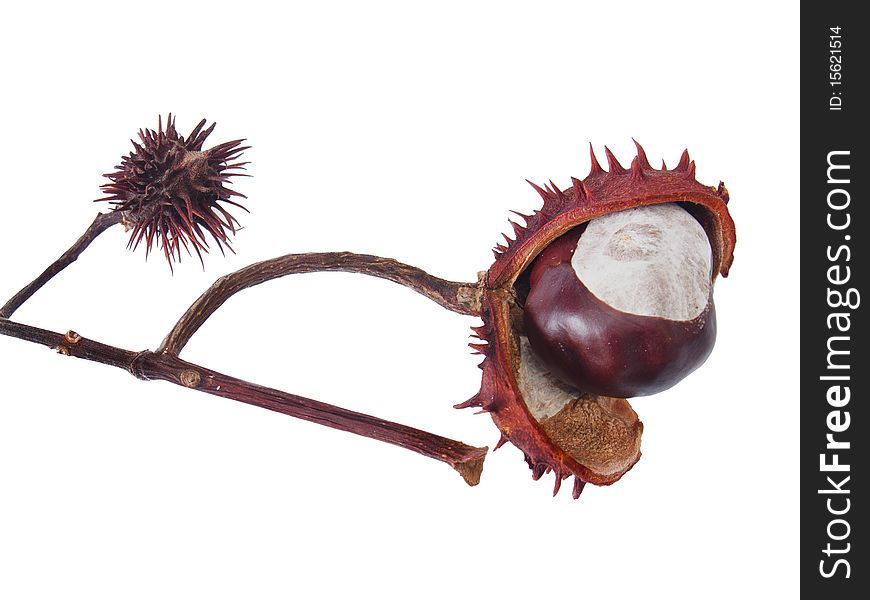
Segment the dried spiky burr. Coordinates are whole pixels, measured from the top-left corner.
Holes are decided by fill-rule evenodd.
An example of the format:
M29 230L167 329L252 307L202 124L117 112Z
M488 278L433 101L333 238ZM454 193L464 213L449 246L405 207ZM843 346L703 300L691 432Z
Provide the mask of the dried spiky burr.
M248 147L239 145L245 140L232 140L203 151L203 143L215 128L216 123L205 129L206 119L201 120L187 137L178 134L171 112L163 129L162 119L158 116L158 129L139 129L140 143L133 141L134 151L123 157L115 172L104 175L112 181L100 187L108 196L98 200L112 202L115 211L123 212L123 223L132 230L128 248L135 249L144 239L147 257L155 243L161 250L172 268L172 260L180 261L182 246L189 255L192 248L202 262L202 251L208 252L207 232L224 254L224 247L232 251L228 234L235 234L240 224L220 203L225 203L246 210L243 206L233 201L232 197L246 197L225 186L231 177L241 175L237 170L244 169L245 162L235 162Z

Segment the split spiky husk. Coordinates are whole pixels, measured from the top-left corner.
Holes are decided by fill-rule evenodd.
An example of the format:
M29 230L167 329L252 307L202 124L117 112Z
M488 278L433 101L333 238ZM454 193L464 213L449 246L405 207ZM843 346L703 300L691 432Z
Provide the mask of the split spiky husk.
M161 249L171 268L173 260L180 261L182 246L190 256L192 248L202 262L202 252L208 252L206 233L216 242L223 255L225 247L232 251L228 234L235 234L240 224L220 203L225 203L248 211L230 198L246 196L225 186L231 177L244 175L235 171L244 169L245 162L235 162L249 146L241 146L242 139L222 143L207 150L202 149L203 143L215 128L216 123L203 130L207 120L202 119L187 137L178 134L170 112L164 130L162 119L158 116L158 128L139 130L140 144L132 140L134 151L124 157L116 172L104 175L112 181L100 187L108 196L98 200L113 203L113 210L124 212L124 224L132 230L128 248L135 249L144 240L147 256L155 244Z
M536 481L546 472L555 473L555 495L564 479L574 475L573 496L578 497L587 482L606 486L619 480L640 458L640 442L643 426L627 399L604 397L547 384L547 374L537 369L527 355L522 329L523 275L540 252L564 233L602 215L638 207L671 202L678 203L700 222L707 233L713 253L713 279L719 273L726 276L733 259L736 232L726 204L730 199L723 183L711 188L695 181L695 164L685 151L674 169L652 168L642 147L637 143L637 153L629 168L623 167L606 147L608 170L603 169L591 151L591 171L585 179L572 178L572 186L563 191L551 182L543 187L531 184L543 199L543 206L530 215L518 214L526 224L513 223L514 239L505 236L505 242L494 249L495 261L486 274L481 302L482 326L472 329L479 341L469 345L484 357L481 390L456 408L476 407L490 414L502 433L496 448L509 441L522 451ZM536 418L525 396L533 393L563 395L566 403L557 414ZM529 373L537 378L531 383Z

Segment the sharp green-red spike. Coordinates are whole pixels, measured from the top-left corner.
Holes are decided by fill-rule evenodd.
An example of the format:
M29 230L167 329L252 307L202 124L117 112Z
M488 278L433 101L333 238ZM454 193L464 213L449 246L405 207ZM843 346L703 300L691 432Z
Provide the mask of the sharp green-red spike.
M642 166L638 157L635 157L632 161L630 169L631 177L633 181L639 181L645 178L646 174Z
M649 162L645 151L639 142L633 138L632 138L637 150L637 159L640 164L641 168L648 170L653 170Z
M555 196L558 200L562 202L567 201L567 198L561 189L550 179L549 184L552 189Z
M488 344L484 343L483 344L475 343L468 343L469 347L473 349L476 353L480 354L485 355L488 349Z
M551 195L541 187L526 178L527 183L533 187L538 193L545 202L551 199Z
M595 154L593 146L590 141L589 147L590 151L590 157L591 165L589 175L586 177L591 177L599 175L605 172L604 171L599 162Z
M483 402L479 395L476 395L471 398L461 403L454 405L454 408L458 409L462 409L474 407L483 407Z
M572 495L575 500L579 498L586 484L586 482L578 477L575 476L573 488Z
M554 498L558 493L561 487L562 482L563 478L561 471L556 470L555 473L555 482L554 487L553 494Z
M690 160L689 154L687 149L683 151L683 152L677 165L673 171L683 172L687 171L689 166Z
M513 230L516 237L520 236L521 234L525 229L522 225L513 221L509 221L510 225L511 225Z
M624 174L626 170L618 161L613 153L609 149L606 145L605 148L605 155L607 159L608 163L608 171L610 175L615 175Z

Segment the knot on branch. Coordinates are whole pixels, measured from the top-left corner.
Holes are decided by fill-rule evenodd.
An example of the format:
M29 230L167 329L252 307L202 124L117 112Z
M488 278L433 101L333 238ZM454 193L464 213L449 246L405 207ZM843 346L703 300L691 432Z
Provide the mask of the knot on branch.
M148 357L154 354L151 350L144 350L135 355L128 365L127 369L132 375L138 379L149 381L151 378L146 375L146 361Z

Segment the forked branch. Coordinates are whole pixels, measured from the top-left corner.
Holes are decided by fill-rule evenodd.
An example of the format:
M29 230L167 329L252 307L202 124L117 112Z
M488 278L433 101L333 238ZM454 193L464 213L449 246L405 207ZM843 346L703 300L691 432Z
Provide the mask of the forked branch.
M322 271L341 271L362 273L391 280L411 288L452 311L470 315L479 314L479 298L477 285L448 281L432 276L418 268L390 259L344 252L289 255L255 264L219 279L187 310L157 351L134 352L87 339L72 331L62 334L9 320L10 316L37 291L78 257L97 236L123 219L123 212L99 214L86 232L56 261L38 277L11 298L0 311L0 334L51 347L60 353L125 369L140 379L159 379L214 395L236 400L327 426L396 445L449 464L472 486L478 483L488 448L472 446L434 434L368 415L241 380L180 359L177 355L197 329L232 295L251 286L288 274Z

